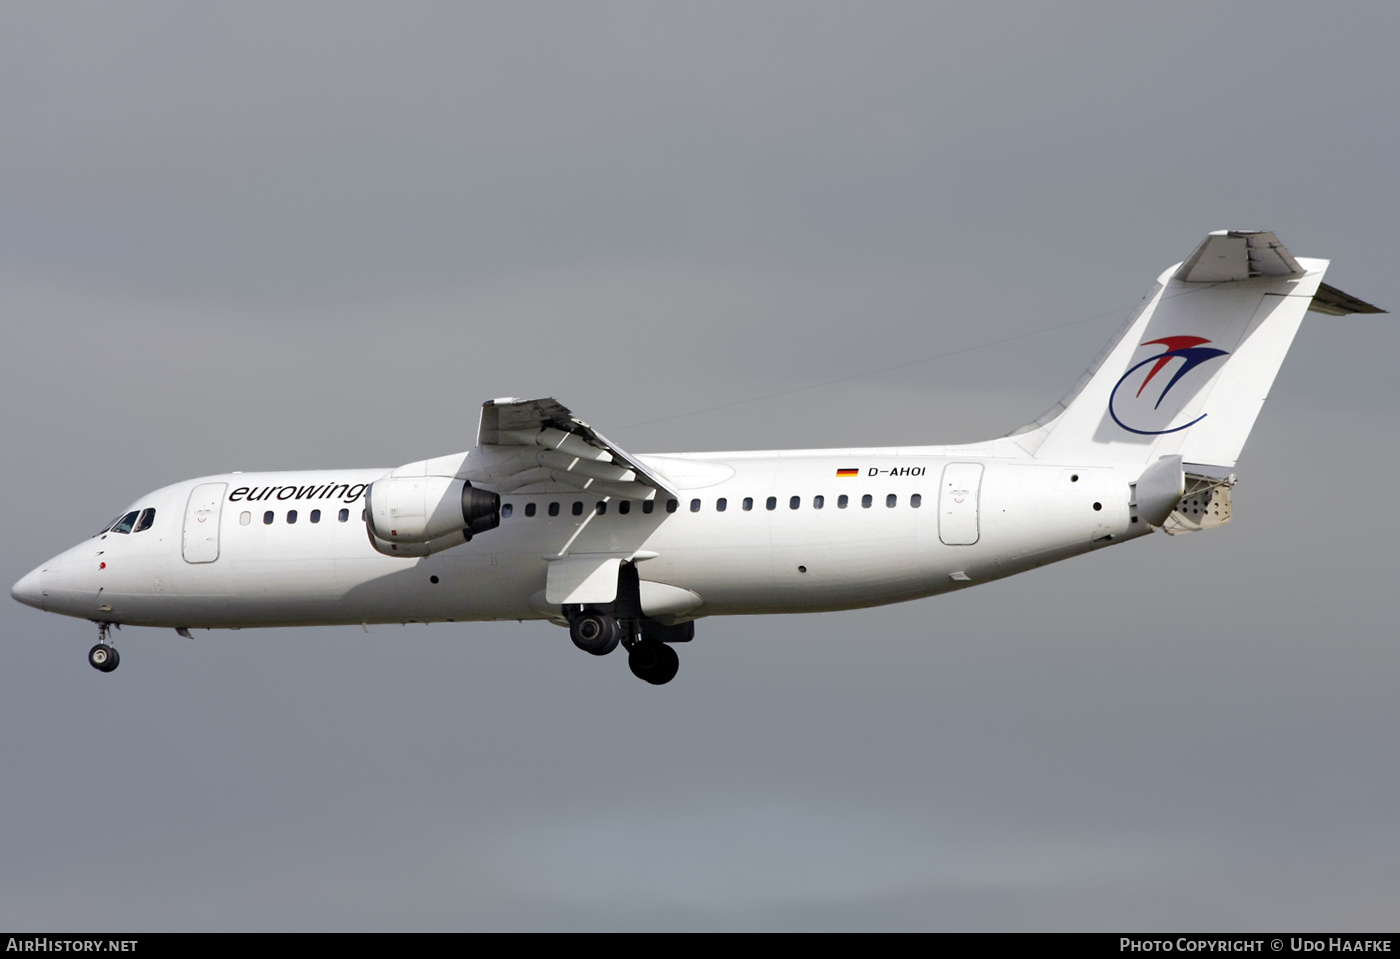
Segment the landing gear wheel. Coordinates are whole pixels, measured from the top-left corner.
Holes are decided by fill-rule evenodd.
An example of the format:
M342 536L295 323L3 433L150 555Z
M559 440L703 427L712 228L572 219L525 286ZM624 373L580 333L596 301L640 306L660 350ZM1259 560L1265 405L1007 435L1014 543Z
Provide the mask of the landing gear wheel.
M606 655L616 648L621 638L622 630L616 618L604 613L593 611L586 611L574 617L570 623L570 636L575 645L586 652L598 656Z
M642 641L635 644L629 652L629 667L635 676L653 685L662 685L671 681L675 676L679 667L679 657L673 648L663 643L652 641Z
M102 672L110 672L118 667L120 659L119 654L116 648L100 642L90 650L88 657L90 665Z

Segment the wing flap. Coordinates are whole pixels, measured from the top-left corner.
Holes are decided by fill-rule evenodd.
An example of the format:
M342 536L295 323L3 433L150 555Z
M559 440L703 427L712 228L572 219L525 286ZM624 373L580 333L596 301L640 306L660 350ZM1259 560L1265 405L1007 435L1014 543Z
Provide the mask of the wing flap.
M490 400L483 404L477 442L482 461L478 471L483 481L518 492L529 487L540 492L592 491L611 496L651 499L659 492L675 495L670 486L638 460L611 442L552 397L529 400L510 398Z

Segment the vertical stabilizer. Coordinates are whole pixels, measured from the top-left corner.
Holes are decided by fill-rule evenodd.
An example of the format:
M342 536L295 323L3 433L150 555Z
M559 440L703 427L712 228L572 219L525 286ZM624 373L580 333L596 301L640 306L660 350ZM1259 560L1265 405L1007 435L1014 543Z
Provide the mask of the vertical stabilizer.
M1293 257L1271 232L1221 231L1210 234L1186 261L1164 272L1139 307L1067 396L1042 418L1013 434L1019 444L1039 459L1072 462L1147 463L1178 454L1183 461L1233 468L1302 319L1319 288L1328 261Z

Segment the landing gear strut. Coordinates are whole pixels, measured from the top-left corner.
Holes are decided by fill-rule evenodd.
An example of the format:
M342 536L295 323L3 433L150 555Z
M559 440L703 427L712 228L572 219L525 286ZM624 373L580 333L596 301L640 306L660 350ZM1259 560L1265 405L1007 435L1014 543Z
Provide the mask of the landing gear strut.
M88 656L89 663L96 669L103 672L110 672L116 669L120 661L118 650L110 643L111 624L103 622L99 624L99 643L90 650Z

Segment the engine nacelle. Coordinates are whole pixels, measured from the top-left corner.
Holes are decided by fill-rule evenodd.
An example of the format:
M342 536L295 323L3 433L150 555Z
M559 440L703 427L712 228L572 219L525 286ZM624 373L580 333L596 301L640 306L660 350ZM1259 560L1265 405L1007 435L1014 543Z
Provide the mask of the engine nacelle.
M500 498L498 494L474 488L468 481L439 476L397 477L390 475L376 481L365 489L367 530L376 549L390 555L408 555L402 547L410 544L425 545L442 540L450 540L430 552L470 539L472 535L494 528L500 523ZM401 549L391 550L382 547L398 545Z
M471 537L464 531L458 531L424 542L391 543L377 537L372 532L368 534L372 545L380 553L390 556L410 558L427 556L463 544Z

